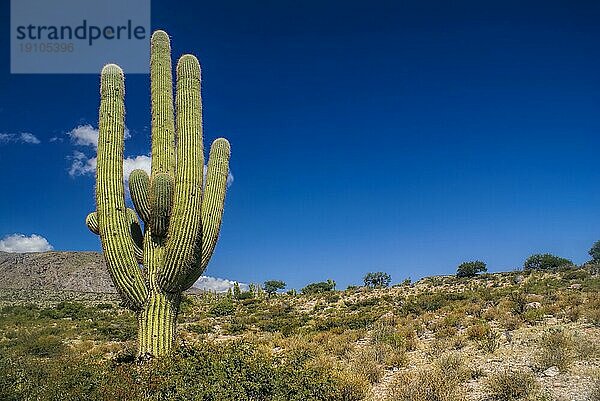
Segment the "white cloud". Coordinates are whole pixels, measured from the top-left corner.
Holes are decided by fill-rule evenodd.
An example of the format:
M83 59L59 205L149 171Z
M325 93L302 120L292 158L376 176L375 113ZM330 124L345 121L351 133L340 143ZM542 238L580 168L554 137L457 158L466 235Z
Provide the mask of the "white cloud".
M68 174L72 177L80 176L90 174L94 174L96 169L97 159L95 158L89 158L82 152L78 151L74 151L73 156L69 157L73 160Z
M87 175L94 175L97 163L97 158L87 156L83 151L75 150L72 156L69 157L72 161L69 171L69 175L73 177ZM82 146L88 146L97 149L98 143L98 130L89 124L84 124L76 127L67 133L75 145ZM128 178L131 172L136 169L143 169L150 173L151 160L149 156L143 155L131 157L125 158L123 162L124 177L124 181L128 182ZM130 132L128 128L125 128L124 135L126 139L130 138Z
M211 291L215 291L219 293L227 292L229 288L233 288L235 282L227 279L218 278L207 276L201 276L196 282L193 286L194 287L201 290ZM238 283L242 291L247 291L249 287L246 283Z
M98 130L92 126L88 124L82 125L76 127L67 133L75 144L82 146L91 146L97 149L98 141Z
M76 145L85 146L90 146L97 149L98 143L98 138L99 134L98 130L88 123L84 125L80 125L76 127L67 133L72 140ZM125 126L124 134L124 138L126 139L130 138L130 133L129 129Z
M0 144L4 143L4 144L12 142L16 143L35 144L40 144L41 142L36 136L27 132L23 132L18 134L10 133L8 134L4 133L0 133Z
M49 243L44 237L34 234L28 237L28 236L21 234L14 234L6 236L0 240L0 251L5 252L15 253L38 252L50 251L54 248Z
M151 170L151 156L141 155L140 156L130 157L124 159L124 164L123 168L125 180L128 181L129 176L133 170L137 169L141 169L146 171L150 176Z

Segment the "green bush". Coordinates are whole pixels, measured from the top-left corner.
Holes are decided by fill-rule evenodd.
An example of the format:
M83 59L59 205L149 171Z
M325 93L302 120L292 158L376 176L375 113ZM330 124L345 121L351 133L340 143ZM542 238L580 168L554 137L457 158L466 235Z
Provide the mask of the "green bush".
M591 262L594 263L600 263L600 240L594 243L588 253L591 257Z
M471 261L469 262L464 262L459 265L457 269L457 277L461 278L466 277L475 277L478 273L488 271L485 263L481 261Z
M218 301L214 304L210 306L209 310L209 314L214 317L219 317L231 315L235 312L235 306L230 299L225 298Z
M264 282L264 289L268 296L272 296L274 294L279 290L285 289L286 285L287 284L283 281L279 280L269 280Z
M391 281L391 277L388 273L382 272L369 272L364 276L363 280L366 287L373 288L384 288L389 286Z
M313 283L309 284L302 289L301 292L306 295L307 294L314 294L331 291L334 290L335 284L333 281L329 280L327 282L323 282Z
M111 361L67 354L57 358L39 359L22 358L0 353L0 399L4 401L30 400L47 401L111 401L118 400L147 401L232 400L240 401L261 400L265 401L344 400L358 400L356 394L342 399L342 394L348 394L348 380L341 378L338 372L330 368L318 367L309 360L298 359L291 352L276 356L258 350L254 344L243 342L224 344L207 343L178 348L171 357L139 364L131 357L115 359Z
M529 257L524 263L524 270L552 270L574 265L572 261L568 259L560 257L550 254L534 254Z

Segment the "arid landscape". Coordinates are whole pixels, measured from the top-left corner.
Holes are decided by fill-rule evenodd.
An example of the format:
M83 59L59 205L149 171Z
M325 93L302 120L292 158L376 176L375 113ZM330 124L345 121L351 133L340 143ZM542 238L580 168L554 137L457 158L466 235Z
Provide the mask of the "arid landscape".
M548 271L516 271L463 278L436 276L383 288L352 287L348 289L303 294L293 291L269 296L260 290L223 293L198 292L185 294L178 320L178 345L172 358L140 364L135 357L136 315L119 306L118 296L111 287L99 253L50 252L37 254L0 254L0 371L0 400L107 400L126 399L139 400L348 400L481 401L522 400L597 401L600 397L600 307L598 266L590 264Z

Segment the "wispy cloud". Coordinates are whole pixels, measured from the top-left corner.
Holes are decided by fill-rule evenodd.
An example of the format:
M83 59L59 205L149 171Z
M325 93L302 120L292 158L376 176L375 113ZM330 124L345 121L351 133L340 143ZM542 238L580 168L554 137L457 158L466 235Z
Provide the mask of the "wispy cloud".
M96 158L90 158L82 152L75 150L72 156L69 157L72 161L69 171L69 175L72 177L80 176L90 174L94 174L96 167L97 162Z
M33 144L40 144L41 142L36 136L31 133L25 132L15 134L17 133L0 133L0 144L16 143Z
M47 239L39 235L33 234L30 236L16 233L16 234L9 235L0 240L0 251L4 252L17 253L40 252L49 251L53 249L52 245L47 240Z
M233 288L235 281L207 276L201 276L196 282L193 286L198 289L209 291L215 291L219 293L227 292L229 288ZM249 289L248 284L238 282L241 290L245 291Z

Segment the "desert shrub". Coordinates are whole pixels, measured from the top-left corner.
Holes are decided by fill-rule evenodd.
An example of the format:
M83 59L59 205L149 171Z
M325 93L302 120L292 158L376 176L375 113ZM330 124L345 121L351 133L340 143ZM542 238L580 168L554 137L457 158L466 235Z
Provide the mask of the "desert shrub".
M399 373L388 387L385 398L386 401L461 401L466 399L464 393L461 388L461 384L469 378L460 357L454 354L445 354L436 363L429 367L421 370Z
M485 263L481 261L471 261L469 262L465 262L461 263L458 267L456 276L460 278L469 277L475 277L478 273L488 271Z
M53 319L62 319L69 318L74 320L93 319L96 315L95 311L78 302L61 302L53 308L45 309L41 311L41 317L47 317Z
M560 328L553 328L546 331L539 340L539 351L537 357L537 362L543 370L553 366L557 367L562 371L566 370L571 364L574 358L574 347L573 338L571 334Z
M600 327L600 296L596 295L583 305L584 309L584 315L587 321L596 326L596 327Z
M403 304L401 310L405 315L412 314L419 315L425 312L434 312L446 306L451 300L447 293L436 292L434 293L425 293L417 295L410 295Z
M370 383L377 383L382 378L384 371L382 367L378 362L378 355L375 349L370 347L366 347L354 351L350 357L350 370L354 373L366 379Z
M204 322L199 322L201 323L194 323L187 326L185 327L190 331L199 334L207 334L213 332L213 326L209 324Z
M469 327L466 332L466 334L469 339L477 342L479 348L485 352L489 353L493 353L499 346L499 339L500 335L488 324L483 324L479 323Z
M490 375L485 382L485 388L487 399L491 401L515 401L526 400L536 392L537 388L537 384L535 378L532 373L525 371L504 370Z
M335 283L331 280L327 280L329 281L323 282L313 283L309 284L303 288L302 288L301 292L306 295L311 294L315 294L324 292L333 291L335 287Z
M446 326L442 324L442 325L436 327L435 330L434 335L436 339L442 339L451 338L457 335L458 331L459 330L455 327L451 326Z
M209 314L214 317L218 317L227 316L233 314L235 310L235 306L233 302L229 299L223 298L210 306L209 310Z
M516 290L510 293L508 297L511 304L511 309L514 315L522 315L525 311L527 302L527 298L526 294L521 291Z
M434 363L434 368L438 370L449 382L457 384L462 383L470 378L470 371L466 366L463 357L457 352L448 352L442 354Z
M368 298L357 301L353 303L350 303L347 305L348 309L354 311L362 309L369 309L379 304L381 299L374 297L370 298Z
M240 292L236 299L241 300L239 301L250 300L254 300L254 293L253 293L249 291L244 291ZM258 301L260 300L255 300Z
M343 401L358 401L363 400L370 390L370 383L363 377L357 374L345 371L341 371L335 376L338 382L339 396L338 400Z
M135 340L137 333L137 321L133 318L116 319L93 321L91 324L94 330L95 337L110 341L120 341Z
M568 259L560 257L550 254L534 254L529 257L524 263L524 270L552 270L574 265L572 261Z
M11 348L18 353L26 354L38 357L55 357L65 352L66 348L59 336L52 334L45 334L41 333L35 333L22 335L14 339L11 345Z
M500 318L499 322L502 327L503 328L510 331L515 330L520 327L522 323L520 319L514 316L510 315L505 315Z
M225 344L204 343L185 347L179 347L172 356L139 365L132 356L107 361L103 358L95 360L79 355L65 354L56 358L30 359L0 353L0 399L9 401L26 400L51 401L107 401L122 400L143 401L234 400L244 401L257 400L288 400L292 401L315 400L358 400L364 395L365 385L360 379L347 377L329 367L320 367L295 354L286 352L276 356L258 349L255 344L244 342L234 342Z
M382 272L369 272L364 276L363 280L366 287L373 288L383 288L388 287L391 281L391 277L388 273Z
M32 322L40 317L40 311L39 307L33 304L27 304L23 305L11 305L5 306L0 309L0 320L1 326L6 327L10 325L16 325L20 327L28 326Z
M545 314L545 309L543 308L533 308L535 309L530 309L525 311L522 315L522 317L523 321L533 325L541 321L542 321L543 318Z
M600 377L596 378L593 384L590 392L587 398L587 401L600 401Z
M583 269L579 269L573 270L570 269L561 275L564 280L568 280L572 281L574 280L581 281L587 279L590 275L591 274L587 271Z

